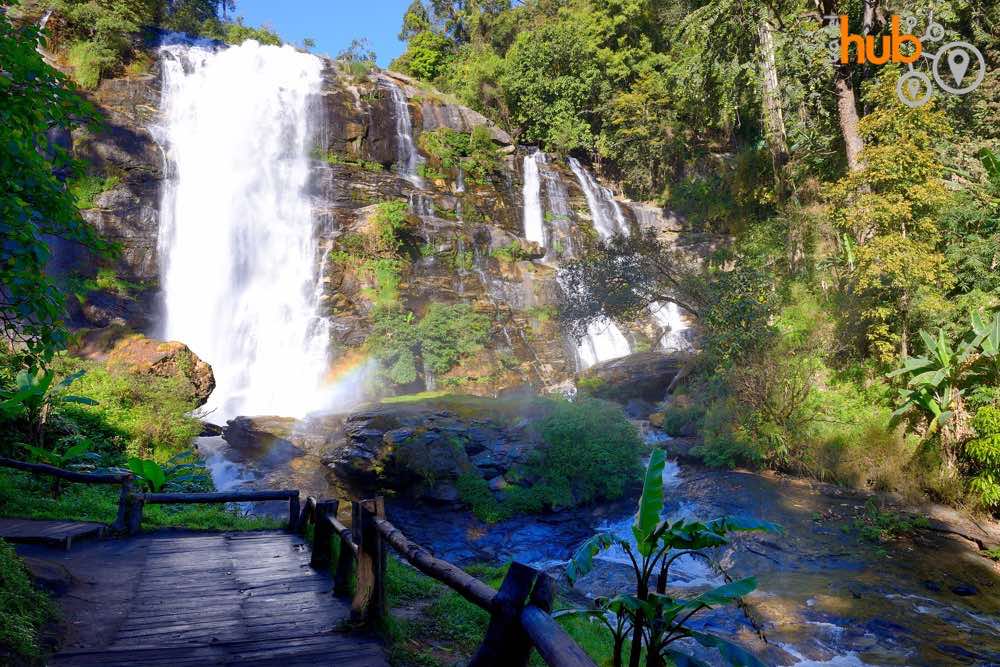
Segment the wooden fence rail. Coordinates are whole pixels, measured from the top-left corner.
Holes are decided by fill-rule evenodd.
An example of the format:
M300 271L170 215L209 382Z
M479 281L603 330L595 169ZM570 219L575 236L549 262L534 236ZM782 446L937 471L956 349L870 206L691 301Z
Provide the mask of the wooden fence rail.
M246 491L211 493L140 493L135 490L135 477L130 473L81 473L43 464L33 464L0 457L0 467L7 467L84 484L121 484L118 515L112 529L132 535L139 530L144 504L218 503L287 500L289 504L288 530L302 534L312 525L315 531L310 566L321 569L334 568L334 592L339 595L348 594L353 573L356 581L351 611L352 621L361 626L374 626L388 615L385 578L388 546L396 551L402 559L424 574L444 584L491 615L484 639L469 663L469 667L525 667L534 648L550 667L596 667L594 662L550 615L555 589L554 581L548 575L521 563L513 562L499 589L495 590L451 563L433 556L428 550L411 540L385 519L382 498L351 502L352 526L347 527L337 519L340 500L319 501L311 496L300 506L299 490ZM332 546L338 544L336 565Z
M531 650L535 648L550 667L595 667L595 663L550 615L556 584L548 575L521 563L513 562L499 589L494 589L451 563L433 556L428 550L411 540L385 519L382 499L352 501L352 527L348 528L336 519L339 501L320 502L309 496L305 502L296 527L297 532L304 533L310 521L314 524L313 567L329 568L332 564L332 543L339 540L339 555L336 567L335 586L337 594L346 594L353 564L356 580L351 619L358 625L375 626L388 615L385 591L386 553L389 546L414 568L453 589L473 604L490 613L490 621L484 639L469 663L469 667L522 667L527 665Z

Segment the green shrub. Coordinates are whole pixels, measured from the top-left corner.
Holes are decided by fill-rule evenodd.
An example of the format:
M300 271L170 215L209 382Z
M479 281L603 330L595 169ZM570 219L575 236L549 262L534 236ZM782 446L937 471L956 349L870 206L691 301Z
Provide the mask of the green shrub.
M67 50L67 61L73 69L73 78L83 89L95 89L100 82L103 73L114 67L118 62L118 55L91 41L82 41L74 44ZM91 206L81 206L81 208L90 208Z
M515 239L506 245L500 246L491 250L490 254L499 260L507 263L511 263L523 260L528 258L528 254L519 241Z
M87 370L74 386L73 390L98 402L95 406L71 405L60 408L56 426L68 435L84 435L106 454L123 453L133 456L150 457L164 461L173 454L188 448L201 429L200 422L189 415L196 408L191 385L185 378L138 375L118 370L112 371L97 363L62 357L57 366L59 373L67 374L76 370Z
M481 350L489 336L491 325L489 317L477 312L468 304L445 305L440 303L432 303L418 326L421 355L428 368L435 373L445 373L456 365L460 360Z
M683 405L675 402L667 407L664 411L662 430L672 437L680 437L687 428L693 425L696 430L701 430L706 411L704 406L700 404L689 403Z
M976 411L972 424L977 436L965 445L964 456L973 465L973 474L969 482L969 488L976 496L983 507L989 509L1000 509L1000 408L993 406L985 406Z
M545 444L538 453L538 458L530 466L530 474L538 476L539 482L546 490L548 503L561 505L582 504L601 499L616 499L623 495L629 482L635 479L639 469L639 454L642 448L642 442L635 428L618 405L598 399L583 398L573 402L558 400L553 401L553 411L539 423L538 427Z
M417 378L417 370L416 347L419 341L419 336L413 321L413 314L393 309L375 310L373 318L373 327L365 343L374 358L379 361L382 375L393 384L402 385L414 382Z
M78 208L82 210L95 208L95 198L102 193L111 189L118 185L119 179L115 176L102 177L93 175L86 175L73 179L69 182L69 190L74 197Z
M0 538L0 607L3 611L0 615L0 660L11 660L10 664L33 661L40 658L39 633L43 625L54 616L54 608L47 596L33 587L29 574L12 546Z

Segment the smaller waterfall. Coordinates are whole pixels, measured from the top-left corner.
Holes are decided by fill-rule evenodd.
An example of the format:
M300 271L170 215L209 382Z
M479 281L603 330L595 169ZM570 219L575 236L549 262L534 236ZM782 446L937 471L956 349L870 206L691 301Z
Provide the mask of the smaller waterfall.
M576 176L585 195L592 217L594 226L601 238L606 240L616 233L620 233L627 236L631 233L621 207L614 198L612 192L598 183L591 173L584 168L576 159L571 157L568 161L571 169Z
M397 158L396 167L400 174L414 185L418 187L423 187L423 180L418 173L419 166L424 163L424 159L417 151L413 136L412 123L407 98L403 91L397 84L387 77L381 77L380 81L383 87L388 91L393 105L396 130L396 148Z
M655 321L663 333L660 340L660 347L667 351L689 350L691 346L687 336L689 326L683 317L679 308L674 302L662 303L657 302L650 305L649 309Z
M524 212L523 218L525 238L530 241L545 247L545 239L544 218L540 194L540 163L544 163L545 155L540 150L526 156L523 162L524 182L522 193Z
M547 245L546 259L572 259L576 255L572 232L574 213L569 203L567 190L559 172L543 161L541 168L541 176L545 186L549 211L551 211L550 230L550 238Z
M582 369L588 368L600 362L619 358L631 354L630 345L618 326L608 318L601 318L590 323L586 334L577 345L577 356Z

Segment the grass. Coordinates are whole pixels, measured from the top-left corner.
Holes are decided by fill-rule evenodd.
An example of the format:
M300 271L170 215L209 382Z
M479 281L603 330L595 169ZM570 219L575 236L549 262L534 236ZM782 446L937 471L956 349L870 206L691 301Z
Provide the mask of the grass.
M99 485L67 484L59 498L52 498L49 478L35 478L26 473L0 469L0 516L36 519L52 519L90 521L112 523L117 513L119 489L117 485ZM284 521L265 517L249 517L224 505L148 505L144 508L142 528L149 529L168 527L181 527L199 530L264 530L284 527Z
M433 399L448 396L451 392L444 390L436 390L434 391L427 391L409 394L400 395L384 398L381 402L385 404L417 403L429 399Z
M40 663L41 652L39 634L43 625L55 616L55 609L47 596L33 587L27 571L11 545L0 539L0 607L3 611L0 615L0 664L29 664Z
M400 667L444 667L464 663L473 654L485 635L489 620L489 614L463 598L456 592L394 558L389 558L387 572L387 598L392 612L382 631L388 640L390 664ZM560 622L573 639L600 664L610 664L613 647L610 633L601 625L577 618ZM465 571L498 590L508 568L479 564L465 567ZM545 664L537 653L533 653L530 663L533 667L540 667ZM556 609L565 606L563 601L556 599Z
M875 544L880 544L913 534L916 530L928 527L929 523L928 518L889 511L883 511L876 504L874 500L870 498L867 502L863 513L844 528L848 531L855 531L863 541Z

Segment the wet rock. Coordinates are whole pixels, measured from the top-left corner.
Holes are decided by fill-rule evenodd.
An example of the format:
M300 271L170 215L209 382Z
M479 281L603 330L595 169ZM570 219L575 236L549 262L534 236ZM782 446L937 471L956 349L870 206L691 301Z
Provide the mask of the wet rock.
M156 340L134 332L123 326L111 326L100 329L82 331L77 343L70 348L70 353L79 357L103 362L112 370L119 370L134 374L161 377L183 377L190 385L193 396L199 405L204 404L215 387L215 379L211 367L181 342Z
M679 371L682 363L682 355L658 352L641 352L617 359L599 363L581 374L581 377L590 380L591 392L596 396L626 404L632 399L641 399L647 401L657 401L663 398L667 387Z
M970 584L960 584L951 588L952 593L959 596L973 596L978 593L978 589L974 586Z
M506 414L484 419L483 414L489 415L492 401L461 396L462 408L472 409L472 403L479 408L475 416L465 417L432 401L409 404L387 404L349 416L344 424L344 441L324 460L339 477L369 490L391 489L410 497L437 502L455 502L459 499L455 483L463 474L473 474L492 481L491 488L498 493L509 485L502 475L525 461L541 440L523 424Z
M291 438L297 423L295 419L282 417L259 416L257 417L238 417L227 422L222 434L230 449L227 453L227 459L243 463L252 463L254 468L268 470L283 466L304 452L293 443Z

